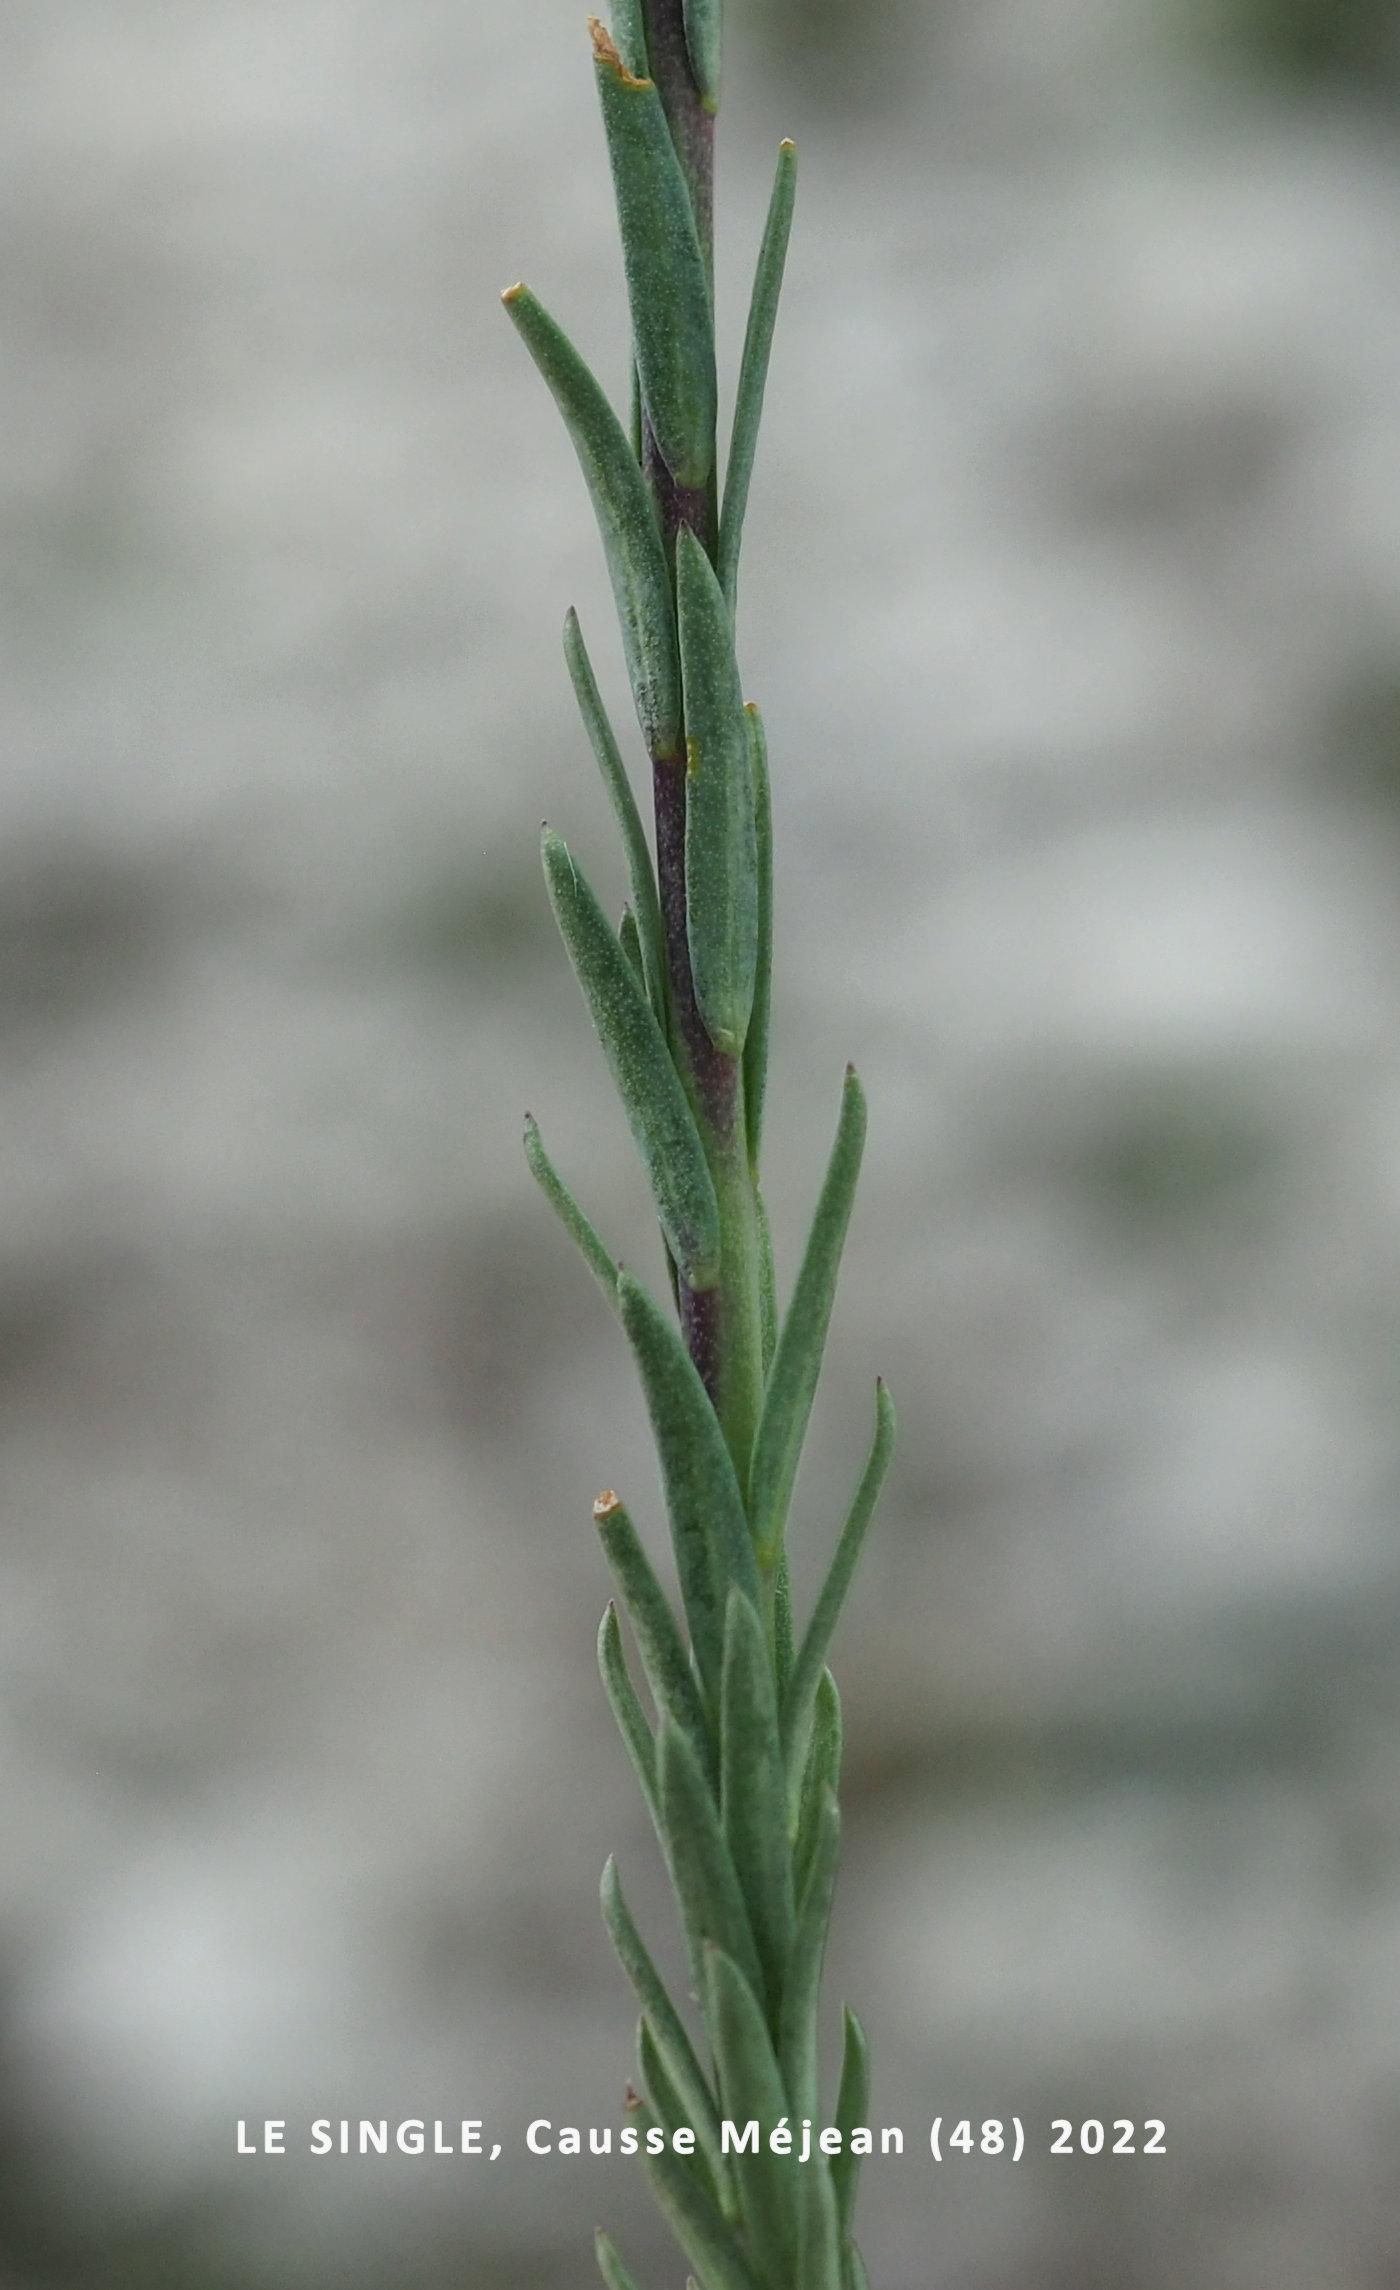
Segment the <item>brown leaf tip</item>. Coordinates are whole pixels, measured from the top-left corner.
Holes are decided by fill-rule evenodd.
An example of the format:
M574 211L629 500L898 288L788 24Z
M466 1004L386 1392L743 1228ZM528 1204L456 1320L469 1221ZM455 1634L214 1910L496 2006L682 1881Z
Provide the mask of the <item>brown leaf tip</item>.
M509 306L516 302L525 294L527 290L523 282L518 282L502 292L501 299L503 304Z
M650 80L637 78L628 71L607 27L597 17L590 17L587 22L593 45L595 63L606 65L613 69L623 85L637 90L650 88L653 84Z
M614 1490L608 1489L599 1494L593 1505L593 1517L600 1522L609 1518L622 1508L620 1499Z

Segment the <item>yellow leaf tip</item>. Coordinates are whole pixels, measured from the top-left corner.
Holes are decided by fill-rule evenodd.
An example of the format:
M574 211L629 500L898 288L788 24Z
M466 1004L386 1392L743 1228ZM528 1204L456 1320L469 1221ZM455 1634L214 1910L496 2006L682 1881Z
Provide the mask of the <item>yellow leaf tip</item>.
M593 1513L595 1520L602 1521L610 1517L622 1508L620 1499L614 1490L608 1489L599 1494L593 1505Z
M650 89L653 84L650 80L637 78L627 68L608 29L598 18L589 16L588 27L593 45L595 63L612 68L623 86L636 90Z

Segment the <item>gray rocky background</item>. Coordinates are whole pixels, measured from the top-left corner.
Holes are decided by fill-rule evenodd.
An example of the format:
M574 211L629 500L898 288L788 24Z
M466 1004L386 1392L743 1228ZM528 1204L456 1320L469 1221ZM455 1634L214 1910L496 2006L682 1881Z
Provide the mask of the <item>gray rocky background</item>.
M494 299L522 270L616 381L622 303L579 10L544 0L495 13L439 0L9 0L0 29L0 479L5 495L0 866L3 1860L0 1864L0 2231L4 2290L574 2290L606 2216L650 2285L682 2281L629 2170L525 2159L526 2120L611 2121L629 2058L629 2005L596 1921L594 1878L614 1846L654 1927L661 1886L591 1666L603 1580L587 1503L608 1482L656 1520L653 1470L622 1349L521 1169L526 1103L617 1246L651 1262L641 1182L546 916L534 832L547 811L607 883L620 881L557 648L564 607L577 601L623 712L597 547L566 442ZM776 137L801 139L802 208L750 532L744 657L775 751L782 902L770 1179L783 1264L792 1267L850 1054L868 1080L873 1144L799 1517L809 1585L860 1459L876 1367L903 1403L902 1459L840 1651L851 1743L849 1842L834 1973L874 2032L880 2121L1022 2115L1026 2161L882 2164L867 2179L864 2237L878 2290L1392 2290L1400 2280L1400 1908L1396 1346L1400 1155L1400 42L1387 0L735 0L720 232L731 356ZM500 2164L237 2162L235 2118L441 2114L501 2125ZM1166 2159L1050 2159L1053 2116L1167 2118Z

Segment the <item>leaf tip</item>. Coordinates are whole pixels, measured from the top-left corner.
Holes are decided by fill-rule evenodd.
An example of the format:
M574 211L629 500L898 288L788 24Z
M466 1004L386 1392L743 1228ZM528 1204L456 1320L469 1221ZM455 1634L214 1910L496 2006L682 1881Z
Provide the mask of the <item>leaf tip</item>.
M518 281L502 292L501 299L503 305L509 308L516 304L528 291L523 282Z
M588 27L592 41L595 64L609 68L615 73L621 85L634 90L649 89L653 84L649 79L636 77L628 70L608 29L598 18L589 16Z
M615 1491L609 1488L598 1495L593 1504L593 1518L600 1523L607 1520L622 1508L621 1500Z

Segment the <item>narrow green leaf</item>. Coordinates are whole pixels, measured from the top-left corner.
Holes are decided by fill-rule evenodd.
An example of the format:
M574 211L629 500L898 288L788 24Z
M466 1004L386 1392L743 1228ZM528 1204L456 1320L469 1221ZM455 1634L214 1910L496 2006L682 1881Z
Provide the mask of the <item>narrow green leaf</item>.
M884 1379L877 1379L875 1432L870 1452L822 1589L801 1645L783 1708L784 1756L790 1774L805 1761L813 1707L832 1637L859 1560L866 1535L894 1449L896 1430L895 1408Z
M649 69L643 0L613 0L611 11L613 36L623 64L627 71L638 78L646 77Z
M698 1666L713 1708L718 1708L723 1651L724 1613L729 1584L736 1583L758 1604L758 1580L746 1517L732 1461L708 1394L678 1332L639 1283L624 1271L618 1283L619 1310L638 1366L660 1461L682 1599Z
M647 997L650 1006L655 1007L650 1001L643 954L635 916L630 905L624 905L618 928L619 943Z
M689 192L658 89L650 79L629 72L604 26L591 18L596 76L610 158L624 258L636 365L650 426L663 460L679 486L694 490L706 485L714 465L717 400L714 335L709 286Z
M678 2158L695 2176L730 2225L739 2217L737 2198L728 2166L721 2154L718 2140L712 2153L688 2109L647 2017L643 2015L638 2028L638 2060L642 2083L657 2118L670 2137L679 2129L695 2132L696 2144L692 2158Z
M638 2065L643 2087L655 2116L670 2137L678 2128L694 2129L680 2094L668 2070L646 2016L642 2015L638 2026L637 2045ZM709 2173L697 2133L694 2167L702 2168L708 2185Z
M696 2268L708 2290L765 2290L748 2265L718 2207L705 2192L682 2159L668 2151L660 2155L644 2154L644 2164L658 2203L691 2265ZM645 2147L646 2135L656 2121L644 2103L637 2101L630 2110Z
M788 2093L796 2116L817 2117L819 2090L818 2065L818 2015L821 1977L839 1856L840 1820L835 1796L829 1788L824 1793L814 1827L810 1857L799 1905L780 2018L779 2054Z
M528 1167L562 1224L580 1250L608 1300L616 1307L617 1265L591 1223L557 1173L545 1150L535 1118L528 1112L525 1117L524 1146Z
M654 1822L661 1835L661 1819L656 1777L656 1757L652 1733L628 1670L615 1606L608 1604L598 1636L598 1660L605 1691Z
M762 1362L765 1379L770 1369L776 1348L778 1312L775 1265L770 1223L762 1192L755 1186L755 1199L760 1251L760 1299Z
M598 2230L595 2239L595 2247L599 2269L607 2290L636 2290L636 2285L631 2275L623 2264L610 2238L602 2230Z
M686 2030L640 1934L623 1895L614 1859L610 1857L603 1874L601 1893L604 1920L617 1955L644 2012L670 2076L687 2110L685 2120L691 2124L721 2177L724 2171L720 2123L713 2093Z
M744 1086L749 1162L756 1181L759 1166L768 1061L772 973L773 900L773 845L771 791L766 738L758 707L749 702L746 712L750 741L755 820L757 911L755 974L751 1014L744 1047Z
M780 1558L774 1581L774 1617L773 1624L775 1684L780 1710L784 1707L795 1662L794 1622L789 1564L786 1551Z
M844 2051L835 2122L843 2137L842 2152L831 2160L831 2174L836 2195L840 2227L843 2238L850 2235L860 2169L860 2156L850 2154L850 2133L867 2122L870 2087L869 2049L864 2029L848 2007L844 2008Z
M839 1694L830 1671L824 1671L819 1688L806 1765L790 1786L790 1831L794 1841L794 1883L797 1900L802 1897L820 1823L821 1813L827 1795L838 1796L843 1752L843 1728Z
M721 1812L725 1837L749 1912L771 2007L778 2003L792 1934L793 1908L791 1866L787 1836L787 1801L773 1676L763 1625L755 1609L737 1588L730 1592L727 1611L721 1706Z
M676 549L677 597L687 748L685 855L687 931L697 1003L707 1031L718 1049L736 1057L743 1049L754 998L758 958L758 858L751 734L743 700L727 607L706 551L687 525L680 532Z
M717 1948L707 1952L709 2010L707 2017L714 2045L724 2118L742 2124L756 2118L761 2127L757 2149L730 2158L748 2239L759 2272L773 2285L793 2281L799 2241L795 2181L803 2172L800 2163L794 2173L790 2158L773 2155L767 2137L789 2113L789 2102L761 2004L731 1959Z
M607 1559L624 1603L658 1713L666 1713L685 1734L703 1767L713 1773L715 1764L714 1746L689 1659L671 1607L623 1503L610 1491L595 1502L594 1515Z
M837 1134L804 1256L767 1383L750 1476L750 1515L760 1566L771 1573L781 1549L790 1500L813 1403L833 1305L842 1248L850 1218L866 1130L866 1101L854 1068L848 1066Z
M564 626L564 651L578 706L614 811L626 856L634 922L641 943L649 1000L659 1019L666 1007L664 942L656 882L646 835L630 781L597 683L576 612L571 607Z
M546 827L542 839L542 854L553 911L648 1173L658 1215L671 1248L692 1286L711 1286L718 1270L720 1250L719 1214L713 1184L693 1116L657 1022L596 896L561 839Z
M853 2241L847 2240L844 2253L844 2263L843 2290L870 2290L869 2278L861 2253Z
M644 450L643 409L640 380L634 360L629 369L628 435L633 454L639 465L643 464Z
M688 1741L670 1721L663 1718L658 1738L658 1791L670 1870L690 1953L697 1994L705 1994L705 1944L717 1945L732 1957L755 1990L762 1990L762 1974L746 1906L711 1792Z
M651 493L624 431L602 389L571 342L526 286L516 285L502 299L562 413L592 499L605 549L638 716L651 753L656 756L678 755L681 730L681 697L670 582L660 525Z
M713 114L719 107L721 79L723 0L684 0L684 27L692 69L706 109Z
M739 562L744 521L753 470L775 324L792 223L798 158L794 144L787 140L779 148L776 176L758 260L739 378L732 435L726 472L718 554L720 579L732 617L736 606Z
M799 2279L803 2290L843 2290L842 2248L836 2212L836 2200L827 2164L814 2157L801 2174L801 2254Z

